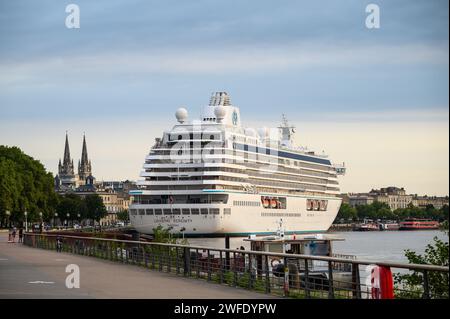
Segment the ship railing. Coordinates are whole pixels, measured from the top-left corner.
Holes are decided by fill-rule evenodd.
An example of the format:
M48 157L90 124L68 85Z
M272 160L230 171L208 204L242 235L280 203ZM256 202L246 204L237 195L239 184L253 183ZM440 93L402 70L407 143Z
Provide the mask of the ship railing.
M100 258L121 263L132 264L152 270L170 273L183 277L192 277L220 284L244 288L258 292L292 298L376 299L380 297L378 288L372 284L371 270L376 266L392 270L395 282L394 298L419 298L448 299L449 267L433 265L398 263L380 261L364 260L342 255L336 255L331 257L241 250L163 243L51 234L41 233L24 233L24 244L31 247L53 250L60 252ZM400 276L409 276L409 281L401 281Z

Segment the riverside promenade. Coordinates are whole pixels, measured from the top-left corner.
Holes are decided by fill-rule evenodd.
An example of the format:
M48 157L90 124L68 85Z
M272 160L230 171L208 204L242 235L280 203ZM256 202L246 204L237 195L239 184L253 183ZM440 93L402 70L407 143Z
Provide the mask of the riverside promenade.
M150 270L130 265L119 264L105 260L101 260L94 258L28 247L17 243L18 238L16 235L16 243L7 243L7 233L1 232L0 237L0 299L11 298L139 298L207 299L218 298L222 299L265 298L275 298L272 296L253 292L240 288L229 287L190 278L181 278L175 275ZM67 288L65 284L66 278L69 274L65 271L67 264L77 264L80 269L80 288Z

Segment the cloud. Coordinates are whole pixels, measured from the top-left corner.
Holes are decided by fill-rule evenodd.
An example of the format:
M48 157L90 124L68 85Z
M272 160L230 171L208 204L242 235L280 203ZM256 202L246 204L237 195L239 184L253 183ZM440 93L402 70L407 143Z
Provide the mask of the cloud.
M347 47L325 46L288 45L281 47L245 47L239 46L216 49L194 50L177 50L154 52L142 52L138 53L130 52L114 53L104 52L87 55L78 55L35 59L24 62L13 62L0 64L0 82L4 85L11 85L29 82L42 83L45 78L50 82L55 81L62 77L67 78L73 78L93 76L97 78L124 75L140 75L160 73L179 74L229 74L243 72L263 73L268 72L277 72L295 69L357 67L419 64L448 65L448 47L420 45Z

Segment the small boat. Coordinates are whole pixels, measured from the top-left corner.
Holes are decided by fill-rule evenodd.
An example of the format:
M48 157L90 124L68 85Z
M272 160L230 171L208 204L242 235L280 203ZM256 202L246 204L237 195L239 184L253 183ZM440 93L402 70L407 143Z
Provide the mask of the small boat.
M406 219L406 220L399 223L399 230L428 230L437 229L439 228L439 224L437 221L433 221L428 219Z
M353 230L356 231L379 231L380 229L378 225L374 223L364 223L360 224L354 225Z
M383 222L379 224L380 226L380 230L384 230L388 231L399 230L400 225L398 224L400 223L393 222L387 221L389 222Z

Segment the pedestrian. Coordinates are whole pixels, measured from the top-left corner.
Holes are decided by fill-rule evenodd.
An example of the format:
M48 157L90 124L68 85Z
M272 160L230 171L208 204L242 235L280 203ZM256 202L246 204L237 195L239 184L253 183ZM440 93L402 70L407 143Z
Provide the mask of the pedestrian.
M15 241L16 231L16 227L13 227L12 234L12 240L14 244Z
M12 242L12 234L13 230L12 227L10 227L8 233L8 243Z
M17 242L22 243L23 243L23 229L21 226L19 229L19 241Z

